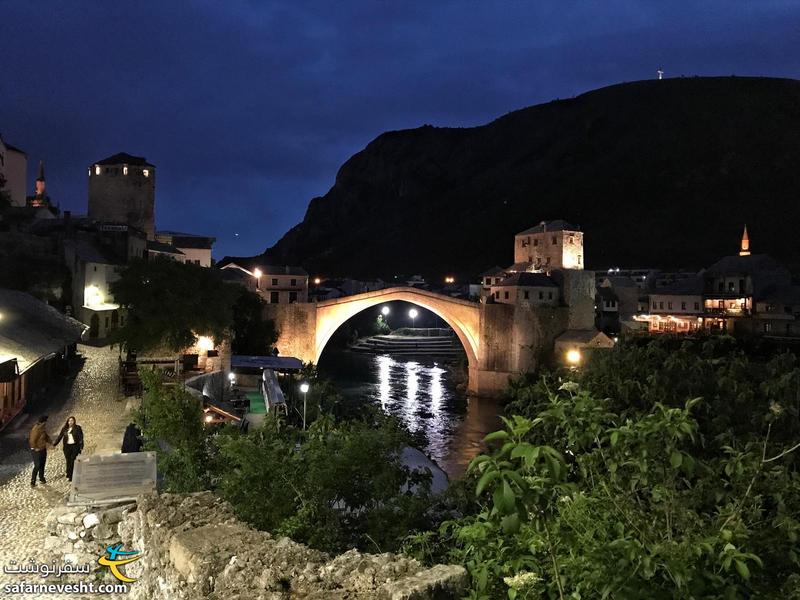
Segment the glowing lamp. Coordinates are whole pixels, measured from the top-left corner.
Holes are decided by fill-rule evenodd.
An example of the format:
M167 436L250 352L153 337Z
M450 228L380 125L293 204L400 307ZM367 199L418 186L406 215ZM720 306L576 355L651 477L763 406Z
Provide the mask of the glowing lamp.
M390 309L388 306L384 306L381 308L381 312L383 316L388 316L389 313L390 315Z
M149 170L147 169L143 169L143 173L144 177L149 177Z
M94 285L90 285L85 288L84 299L84 305L91 307L102 305L104 301L104 297L102 293L98 287Z
M101 171L101 167L99 165L95 165L95 173L96 175L100 175Z
M230 381L234 381L235 379L235 374L232 372L228 374L228 378Z
M254 277L259 278L261 277L263 273L262 272L259 268L255 268L253 272Z
M302 384L301 382L300 388L299 388L302 393L305 394L309 391L310 387L308 383L307 382L303 382Z
M213 421L213 417L211 414L207 414L205 417L205 421L206 423L210 423Z
M317 276L314 280L314 284L316 285L320 285L321 281L322 280L318 277Z
M572 349L567 351L566 355L566 359L569 364L573 366L577 366L581 361L581 352L577 349Z
M415 319L418 315L418 311L415 309L413 308L409 310L409 314L408 312L410 318Z
M206 336L199 336L197 339L197 346L200 350L205 351L209 351L214 349L214 342L210 337Z

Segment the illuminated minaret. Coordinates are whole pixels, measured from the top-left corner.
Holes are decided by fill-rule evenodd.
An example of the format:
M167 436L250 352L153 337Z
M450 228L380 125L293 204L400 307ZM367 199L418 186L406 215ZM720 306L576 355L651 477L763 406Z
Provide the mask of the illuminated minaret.
M741 256L749 256L750 254L749 243L749 239L747 229L745 225L741 241L741 248L739 254Z
M30 207L37 207L50 206L50 199L46 192L46 185L43 162L40 159L37 179L35 181L35 194L27 198L27 205Z

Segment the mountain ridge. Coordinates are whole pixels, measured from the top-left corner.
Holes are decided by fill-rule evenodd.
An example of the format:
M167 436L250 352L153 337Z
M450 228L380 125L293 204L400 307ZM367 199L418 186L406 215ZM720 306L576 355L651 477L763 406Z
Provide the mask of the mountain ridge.
M793 228L800 214L800 80L742 77L691 77L615 84L576 96L511 111L481 126L458 128L425 126L382 133L342 165L329 192L310 201L303 220L260 256L266 262L303 265L310 273L328 276L381 277L417 272L435 278L448 274L470 279L488 266L513 263L513 234L544 220L563 218L583 226L587 269L617 266L697 269L737 250L743 224L747 223L755 252L769 252L792 268L800 267L800 254Z

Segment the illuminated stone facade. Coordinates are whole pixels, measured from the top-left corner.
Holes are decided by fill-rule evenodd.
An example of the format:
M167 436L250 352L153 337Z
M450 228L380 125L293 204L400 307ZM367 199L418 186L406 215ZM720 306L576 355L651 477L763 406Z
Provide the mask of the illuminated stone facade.
M155 229L155 167L143 157L136 157L122 152L91 165L88 170L88 215L93 221L125 224L139 229L145 233L148 239L154 239Z
M542 223L515 235L514 260L516 264L529 263L536 270L565 269L584 269L583 235L578 226L572 225L562 220L556 220Z

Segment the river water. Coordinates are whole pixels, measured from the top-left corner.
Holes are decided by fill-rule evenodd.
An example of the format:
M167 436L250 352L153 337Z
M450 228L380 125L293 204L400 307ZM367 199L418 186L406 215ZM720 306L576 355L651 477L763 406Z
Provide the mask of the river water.
M433 357L400 355L354 353L343 349L328 348L320 361L319 370L322 376L333 381L344 395L381 406L384 411L397 417L413 432L424 434L425 442L423 449L451 478L462 475L470 461L483 450L482 439L488 433L502 427L499 417L502 407L498 401L467 396L465 392L457 389L446 363Z

